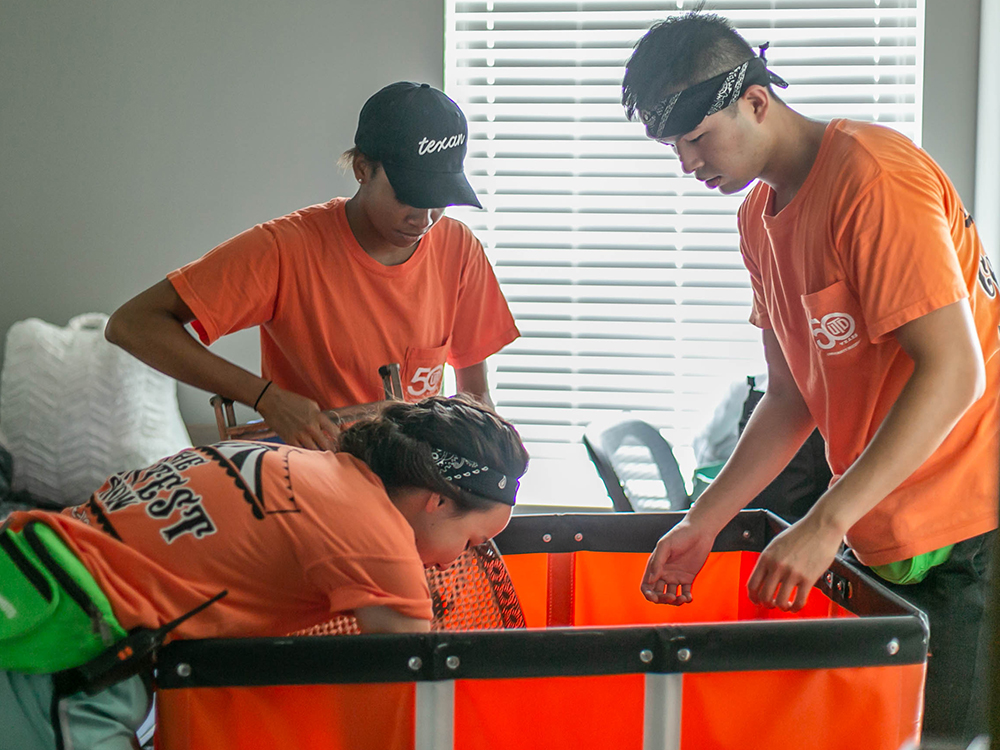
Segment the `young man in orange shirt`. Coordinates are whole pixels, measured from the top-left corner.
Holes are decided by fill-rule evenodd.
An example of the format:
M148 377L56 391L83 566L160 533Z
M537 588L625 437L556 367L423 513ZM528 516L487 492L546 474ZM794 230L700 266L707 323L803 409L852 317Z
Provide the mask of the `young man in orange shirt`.
M345 154L359 184L357 194L300 210L246 230L124 304L109 320L105 336L150 365L183 382L233 399L256 409L287 444L329 450L336 429L322 410L382 399L379 366L399 362L405 399L413 401L439 393L445 361L456 367L458 389L490 404L485 360L520 335L482 247L465 225L443 216L446 205L480 205L463 172L468 130L464 114L444 93L425 84L397 82L375 93L361 110L354 148ZM261 376L257 376L209 352L185 331L189 322L206 345L235 330L260 326Z
M225 597L175 627L172 638L280 637L315 626L340 613L354 613L361 632L416 632L429 630L433 614L425 567L449 565L467 548L499 534L509 520L528 457L514 427L466 397L438 398L389 405L377 418L351 426L339 436L339 453L281 445L234 441L185 450L150 467L114 475L85 503L59 513L31 511L13 513L0 538L0 747L37 750L71 747L130 748L149 706L147 674L129 678L90 696L65 686L50 674L82 665L135 627L158 629L226 589Z
M997 282L970 218L950 181L925 152L892 129L848 121L817 122L790 109L775 95L771 84L786 85L722 18L694 13L657 23L636 46L623 81L623 103L630 119L638 115L650 137L676 150L683 171L725 194L735 193L758 179L739 211L740 245L753 287L752 323L762 329L769 384L729 462L680 523L660 540L647 565L641 588L651 602L682 604L692 600L692 583L707 557L717 532L783 468L815 426L826 440L834 482L806 516L768 544L747 584L751 600L786 610L799 610L845 539L858 559L930 615L931 634L924 723L925 735L968 738L986 729L981 707L986 663L976 659L992 530L997 526L998 389L1000 385Z

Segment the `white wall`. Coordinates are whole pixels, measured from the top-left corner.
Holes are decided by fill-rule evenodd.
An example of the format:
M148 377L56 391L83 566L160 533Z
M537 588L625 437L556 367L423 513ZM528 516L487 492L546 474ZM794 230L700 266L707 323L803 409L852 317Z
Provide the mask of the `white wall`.
M103 0L0 1L0 334L16 320L36 316L60 324L82 311L110 311L165 274L254 223L351 190L353 182L334 166L339 152L352 145L357 113L367 97L384 84L404 78L442 85L443 3L437 0L291 0L282 3L227 0ZM973 203L979 0L927 0L924 147L943 164L969 205ZM257 369L256 335L246 331L217 344L214 350L251 369ZM187 421L211 421L206 394L182 386L181 404Z

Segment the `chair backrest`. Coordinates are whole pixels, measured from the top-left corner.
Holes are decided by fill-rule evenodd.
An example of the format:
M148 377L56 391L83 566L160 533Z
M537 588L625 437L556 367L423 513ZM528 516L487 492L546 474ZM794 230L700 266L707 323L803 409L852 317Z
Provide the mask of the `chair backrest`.
M670 444L655 427L642 420L625 418L614 421L592 423L585 432L583 440L589 455L606 487L616 511L648 511L657 512L686 509L690 504L684 481Z

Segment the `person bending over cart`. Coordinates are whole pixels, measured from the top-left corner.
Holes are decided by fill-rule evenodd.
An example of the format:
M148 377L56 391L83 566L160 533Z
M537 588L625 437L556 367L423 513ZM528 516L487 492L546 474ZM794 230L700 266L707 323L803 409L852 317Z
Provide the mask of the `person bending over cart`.
M930 615L930 644L924 716L925 735L969 738L984 730L985 659L975 656L984 612L985 581L997 516L998 399L1000 388L997 281L970 217L950 180L925 152L894 130L862 122L810 120L785 105L772 87L786 85L722 18L698 13L675 17L653 27L634 48L622 84L627 116L641 118L648 136L676 150L683 171L729 195L758 180L739 210L740 245L753 290L751 322L761 328L769 378L767 389L726 466L681 522L656 544L641 586L650 601L679 605L692 600L692 584L723 525L774 478L816 426L824 437L835 481L806 515L768 544L747 584L752 601L798 611L845 539L861 563Z
M286 444L330 450L337 429L322 411L380 400L383 392L373 374L385 363L400 363L404 399L411 402L440 393L445 361L455 367L457 388L491 405L485 360L520 335L482 246L464 224L444 216L445 206L459 205L481 206L463 171L468 132L465 115L444 93L426 84L396 82L375 93L361 109L354 147L343 155L359 184L356 195L305 208L248 229L126 302L109 319L105 337L148 364L181 381L253 407ZM251 373L206 350L186 332L189 322L206 346L230 332L260 326L261 376Z
M89 695L81 676L110 652L129 657L128 638L169 624L225 591L219 600L176 625L170 635L177 638L254 637L283 636L329 620L334 613L354 613L362 633L428 631L434 614L424 568L449 565L466 549L499 534L509 520L528 456L514 427L470 397L433 397L417 403L392 403L375 419L355 423L339 436L339 453L276 444L234 441L188 449L147 468L113 475L86 503L57 513L36 510L13 513L0 534L0 747L22 750L97 747L107 750L132 747L151 700L148 669Z

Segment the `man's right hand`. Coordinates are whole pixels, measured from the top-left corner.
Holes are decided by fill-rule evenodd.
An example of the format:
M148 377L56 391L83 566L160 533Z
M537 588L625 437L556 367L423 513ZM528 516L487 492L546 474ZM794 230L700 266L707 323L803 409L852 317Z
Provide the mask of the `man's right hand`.
M339 429L313 400L283 389L272 383L260 399L256 409L264 418L269 426L283 441L289 445L315 450L336 450L336 438L339 433Z
M647 600L655 603L679 605L692 602L692 583L706 561L714 542L714 536L683 520L660 539L649 559L640 589Z

